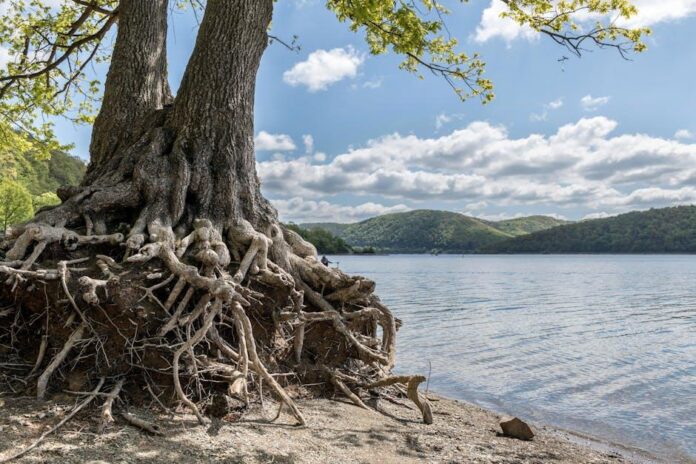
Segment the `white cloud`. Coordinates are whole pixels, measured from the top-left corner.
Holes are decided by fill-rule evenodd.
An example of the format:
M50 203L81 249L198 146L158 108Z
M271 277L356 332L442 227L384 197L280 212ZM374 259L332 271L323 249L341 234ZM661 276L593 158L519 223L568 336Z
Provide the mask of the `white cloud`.
M561 108L563 105L563 100L564 99L561 98L557 99L548 103L549 110L550 109L555 110Z
M285 134L271 134L262 130L255 138L255 147L256 151L291 151L296 149L296 145L290 136Z
M342 222L346 223L355 222L372 217L384 214L408 211L409 207L403 204L388 206L371 202L364 203L353 206L335 204L325 201L306 200L300 197L272 200L273 205L278 209L281 220L299 223L306 222Z
M464 118L464 114L460 113L456 113L448 114L443 112L437 115L435 119L435 124L436 132L443 128L445 126L456 120L460 120Z
M608 103L611 98L607 96L599 97L593 97L589 94L581 98L580 103L582 107L585 111L594 111Z
M483 11L480 23L476 29L474 38L476 42L482 43L495 38L501 38L509 44L513 41L517 39L535 40L539 34L535 31L528 27L520 27L520 25L511 19L501 17L501 13L508 10L505 4L502 0L491 0L490 6Z
M356 78L360 66L364 61L364 57L350 46L346 48L336 48L328 51L321 49L311 53L306 60L295 64L292 68L284 72L283 80L291 86L305 85L311 93L322 90L326 90L329 86L346 78Z
M614 216L616 214L611 214L604 211L600 211L602 212L596 212L587 214L582 217L581 220L585 221L586 220L601 219Z
M473 210L475 206L492 205L510 210L534 205L548 210L570 208L584 212L603 211L611 213L632 208L656 207L696 201L696 144L638 134L615 134L618 123L605 117L591 117L560 127L551 135L532 134L517 138L510 137L505 127L479 121L447 134L431 138L421 138L414 135L391 134L369 141L362 147L349 150L326 161L326 157L305 156L282 162L273 160L259 162L258 167L264 190L271 197L282 197L291 191L294 196L323 200L340 195L363 196L371 201L400 202L407 205L429 201L450 202L452 209Z
M631 27L641 27L651 26L659 23L668 22L681 19L696 14L696 0L636 0L632 3L638 8L638 14L630 19L617 21L619 25Z
M303 135L303 142L305 147L305 151L308 155L309 154L313 153L314 149L314 140L312 135L308 134L305 135Z
M446 124L450 122L451 122L452 118L448 115L444 113L440 113L442 114L437 115L435 121L435 126L438 131Z
M694 134L690 131L686 129L680 129L675 132L674 137L678 139L686 140L694 138Z
M563 105L563 100L564 99L560 98L543 105L543 111L538 114L533 112L530 116L530 120L535 121L546 121L548 118L549 112L561 108Z
M365 81L362 85L363 88L374 89L380 88L383 82L383 78L379 77L371 80Z

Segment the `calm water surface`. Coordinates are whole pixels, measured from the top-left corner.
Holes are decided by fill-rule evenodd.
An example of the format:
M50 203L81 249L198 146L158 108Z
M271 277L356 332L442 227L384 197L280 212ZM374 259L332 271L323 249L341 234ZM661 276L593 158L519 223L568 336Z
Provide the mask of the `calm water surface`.
M696 256L619 256L615 255L511 256L447 256L397 255L389 256L333 256L343 270L375 279L379 295L405 323L399 333L398 371L426 373L432 362L431 389L448 396L471 401L500 411L610 439L663 455L696 457Z

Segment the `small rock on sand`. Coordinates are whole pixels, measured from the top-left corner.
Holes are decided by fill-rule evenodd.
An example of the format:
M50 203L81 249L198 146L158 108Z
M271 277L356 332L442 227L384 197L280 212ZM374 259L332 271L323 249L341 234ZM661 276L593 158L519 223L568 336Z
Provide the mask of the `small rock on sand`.
M512 418L507 418L500 422L500 425L503 431L503 435L523 440L530 440L534 438L534 433L528 424L516 417Z

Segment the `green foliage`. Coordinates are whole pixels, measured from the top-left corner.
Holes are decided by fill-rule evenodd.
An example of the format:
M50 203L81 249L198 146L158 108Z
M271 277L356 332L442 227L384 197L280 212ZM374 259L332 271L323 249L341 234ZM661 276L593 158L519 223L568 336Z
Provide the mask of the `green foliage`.
M84 163L80 159L61 152L53 152L50 159L46 159L31 152L21 152L6 148L0 144L0 181L5 179L15 181L26 187L32 195L37 196L47 192L55 192L61 185L76 185L80 183L86 168Z
M32 197L26 188L19 183L8 180L0 181L0 231L4 232L10 226L30 219L33 215Z
M482 247L480 251L488 253L692 253L696 252L696 206L680 206L639 212L633 212L609 218L578 222L523 236Z
M323 222L321 223L303 223L299 225L302 228L311 230L312 229L323 229L328 231L332 234L341 237L346 228L352 224L346 223L337 223Z
M425 210L417 210L409 212L389 214L373 218L348 226L341 235L352 247L376 247L380 252L399 253L428 253L435 248L445 253L469 253L481 246L510 237L511 236L481 221L453 212Z
M342 238L337 237L327 230L320 228L306 229L292 223L286 225L287 228L296 232L303 238L314 245L320 254L339 254L350 253L351 249Z
M568 222L545 216L533 216L495 222L470 217L457 213L443 211L420 210L404 213L399 213L380 216L355 224L325 223L306 223L299 225L303 228L311 230L319 228L327 230L344 239L351 247L354 253L375 253L377 248L380 252L403 253L469 253L486 244L499 242L515 236L554 227Z
M5 8L0 18L0 46L8 50L9 59L6 69L0 70L0 113L6 126L12 130L30 134L32 139L42 142L48 151L61 148L55 138L51 124L45 121L45 116L64 116L78 123L90 123L93 119L96 103L100 101L101 88L98 81L87 78L85 71L88 64L110 59L110 48L102 46L102 41L112 26L116 23L117 16L114 12L119 0L93 0L89 2L40 0L14 0L4 2Z
M61 202L59 198L55 193L51 192L45 192L45 193L33 197L32 202L34 211L38 211L42 208L50 206L54 206L60 204Z
M524 235L569 223L570 221L562 220L547 216L534 215L536 216L530 216L492 222L488 223L498 229L510 235L515 236Z
M493 99L493 86L490 80L483 77L485 64L478 54L468 54L459 50L457 39L451 36L445 25L445 16L451 12L437 0L327 0L327 7L335 12L340 22L347 22L352 32L363 31L372 54L379 55L391 51L404 57L400 68L423 77L421 71L427 70L444 78L462 100L476 96L487 102ZM627 0L505 0L506 10L502 15L547 36L579 56L587 44L616 48L622 55L631 50L638 52L646 50L642 38L650 32L647 28L631 29L616 26L617 19L628 19L636 14L636 8ZM592 27L583 27L578 22L578 17L597 19Z
M15 131L10 131L13 141L8 145L0 142L0 183L13 187L8 190L16 198L17 186L28 195L30 209L29 216L25 217L26 208L22 207L15 213L9 215L9 208L2 216L7 219L7 224L23 221L30 218L33 213L43 207L57 204L61 202L54 192L62 185L79 185L85 171L85 164L79 159L59 151L55 151L47 155L41 150L34 150L34 144L20 133ZM6 228L5 221L0 219L0 227ZM8 217L20 215L21 219L12 219Z

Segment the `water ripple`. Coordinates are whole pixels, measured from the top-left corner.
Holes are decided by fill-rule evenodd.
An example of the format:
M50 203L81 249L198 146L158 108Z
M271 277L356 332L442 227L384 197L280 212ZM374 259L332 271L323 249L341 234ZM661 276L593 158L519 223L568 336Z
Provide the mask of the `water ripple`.
M609 438L660 453L678 450L696 458L696 261L694 256L398 256L340 257L342 269L375 279L379 295L405 323L399 334L399 371L427 372L432 361L431 389L512 413Z

